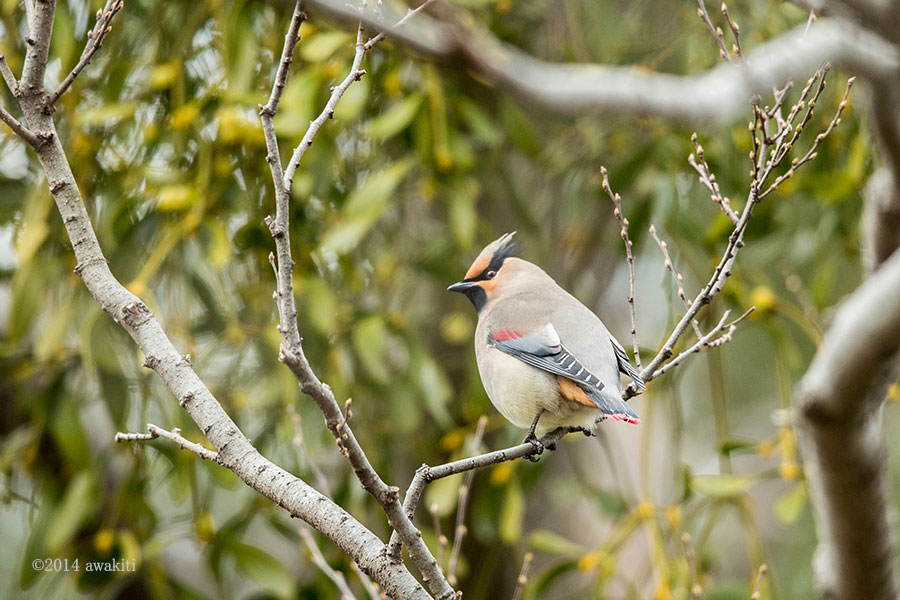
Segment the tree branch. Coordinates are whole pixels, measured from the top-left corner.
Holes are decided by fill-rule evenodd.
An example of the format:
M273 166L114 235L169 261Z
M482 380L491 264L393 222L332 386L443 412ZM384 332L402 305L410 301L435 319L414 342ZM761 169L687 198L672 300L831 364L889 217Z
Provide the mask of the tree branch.
M415 24L399 29L367 16L363 18L367 25L384 32L394 40L430 57L440 59L462 70L469 70L507 94L523 102L537 105L561 114L582 114L589 111L607 112L617 116L648 113L683 120L725 122L744 110L750 97L814 70L826 60L871 79L892 78L900 66L900 50L882 38L847 22L821 20L809 31L802 25L744 54L745 60L738 66L723 64L704 73L684 76L638 71L631 67L594 64L558 64L541 61L497 40L468 20L466 25L443 22L422 14ZM361 17L341 0L309 0L309 4L341 20L357 22Z
M333 569L328 563L322 554L313 536L307 528L301 527L299 532L306 546L309 551L313 562L335 585L341 593L340 600L357 600L349 586L346 579L343 574Z
M45 100L46 96L41 84L46 67L54 4L51 0L38 0L34 8L23 76L18 97L27 123L47 140L35 149L72 245L77 263L75 271L101 306L132 338L146 356L145 365L157 372L216 450L219 463L233 471L240 479L294 516L303 520L331 539L369 574L378 581L389 595L398 598L429 598L428 594L404 566L388 559L384 554L382 541L334 502L299 479L262 457L240 431L192 368L189 358L177 351L148 307L113 276L100 247Z
M0 51L0 73L8 88L13 95L16 95L18 91L18 82L12 72L2 51Z
M455 461L434 467L424 464L418 468L410 484L404 497L403 509L410 520L414 516L418 503L427 484L446 477L538 454L537 448L531 441L507 448ZM574 432L563 428L559 428L542 436L540 441L545 448L554 449L557 441L567 434ZM400 551L400 545L402 541L398 535L392 535L389 545L389 555L398 556Z
M798 428L813 504L816 510L819 544L814 565L817 583L826 597L838 600L896 598L899 592L895 568L896 552L891 530L893 522L887 477L887 455L879 408L883 402L887 383L896 376L900 340L900 254L895 252L840 308L813 361L800 383L796 397Z
M53 105L65 92L81 72L89 63L94 54L101 48L104 40L111 31L111 22L116 13L124 7L124 0L107 0L105 7L98 11L95 26L87 33L88 41L77 64L56 89L48 98L48 104Z
M344 80L335 88L321 113L310 125L282 175L280 157L274 125L274 118L283 88L286 83L300 24L305 17L302 2L297 1L286 37L269 102L259 109L267 146L267 156L276 191L276 214L274 219L267 217L266 222L275 241L277 258L271 254L269 258L276 273L276 302L279 313L279 331L283 337L279 358L295 375L302 391L314 400L324 416L326 424L362 485L382 507L390 525L408 547L411 559L416 565L429 589L439 598L448 599L456 595L418 531L404 512L399 499L399 489L385 483L372 466L342 412L330 388L318 379L304 353L300 336L292 281L294 264L290 244L290 191L292 179L306 150L323 124L333 116L335 106L352 83L359 80L365 72L360 67L366 50L364 42L364 27L361 21L357 29L356 50L351 68ZM365 15L365 4L357 15Z
M4 107L0 106L0 120L7 124L13 132L31 146L35 147L39 144L39 140L35 134L26 128L23 124L13 117L10 113L6 111Z
M161 437L174 442L183 450L188 450L198 455L203 459L212 461L221 464L217 453L197 443L189 441L181 435L180 429L166 430L157 426L152 424L147 424L148 433L144 434L140 433L117 433L114 439L116 443L142 441L150 441Z
M44 94L43 81L46 70L49 54L49 48L55 13L55 0L36 0L32 12L32 17L29 21L29 30L26 40L27 49L19 89L20 95L39 96Z
M638 369L642 369L636 327L636 321L634 295L634 261L632 251L632 243L628 234L629 223L623 212L621 198L618 193L613 193L608 180L608 173L605 167L601 165L602 186L614 204L614 213L620 225L622 238L624 243L629 276L629 294L627 298L629 306L631 333L635 363Z

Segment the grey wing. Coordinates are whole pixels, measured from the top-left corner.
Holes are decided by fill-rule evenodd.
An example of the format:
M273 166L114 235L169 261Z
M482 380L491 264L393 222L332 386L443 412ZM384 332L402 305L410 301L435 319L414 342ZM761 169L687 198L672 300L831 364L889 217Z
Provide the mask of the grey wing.
M584 386L588 389L599 392L604 386L597 376L588 371L559 341L555 331L540 330L537 334L524 336L511 330L503 330L489 334L488 344L528 364L556 375L564 377Z
M610 340L614 349L618 365L619 371L629 376L640 390L646 390L646 385L638 372L630 362L624 348L610 335Z

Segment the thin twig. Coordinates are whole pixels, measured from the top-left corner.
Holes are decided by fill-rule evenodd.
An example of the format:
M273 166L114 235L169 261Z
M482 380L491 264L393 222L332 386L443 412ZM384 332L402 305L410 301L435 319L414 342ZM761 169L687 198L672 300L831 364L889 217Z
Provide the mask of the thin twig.
M447 536L443 534L440 522L439 509L438 504L434 503L429 506L429 511L432 517L432 525L438 542L437 559L440 565L444 565L445 554L449 544Z
M323 110L310 124L300 143L294 150L291 158L284 172L283 183L284 187L289 190L295 173L304 154L312 144L314 136L325 122L333 117L336 105L353 82L361 80L366 72L361 67L363 58L367 50L363 40L364 32L363 22L359 22L357 32L356 49L350 70L342 82L333 88L331 94Z
M785 180L791 177L800 166L815 159L817 155L817 149L819 145L833 130L840 122L840 118L841 114L848 102L850 91L855 80L855 77L851 77L848 81L846 89L842 99L838 106L835 114L825 131L816 136L811 147L802 157L793 159L790 168L783 174L775 179L765 191L759 197L763 198L773 191Z
M690 309L691 304L691 300L686 297L683 285L683 276L675 267L668 250L668 244L659 238L655 226L651 224L649 228L649 232L659 247L664 257L664 265L674 279L677 287L677 293L679 297L683 302L686 309ZM693 319L691 323L693 329L698 338L702 337L697 320Z
M743 60L743 54L740 39L739 27L735 21L731 17L728 9L724 1L721 6L721 11L733 34L735 42L734 43L733 50L738 58L738 59Z
M12 94L16 95L18 91L18 82L12 72L2 51L0 51L0 74L2 74L3 79Z
M8 112L0 105L0 120L7 124L13 132L31 146L36 147L40 142L39 138L34 133L28 129L19 121Z
M724 41L724 36L722 30L713 24L709 16L707 9L703 0L698 0L698 15L704 22L710 30L716 40L720 50L720 56L729 63L734 63L728 51Z
M406 23L410 18L435 0L425 0L424 2L414 9L408 9L406 15L397 21L391 29L395 29ZM385 37L385 33L383 30L364 44L364 51L368 51Z
M760 596L760 589L765 576L767 573L767 565L764 563L760 565L758 570L753 590L749 600L757 600Z
M181 449L188 450L198 455L203 459L219 463L219 457L217 452L210 450L202 445L188 440L181 435L180 429L176 428L170 431L159 427L153 424L147 424L148 433L116 433L114 440L118 443L140 441L148 441L159 438L165 438L177 444Z
M368 575L364 573L355 561L351 561L351 567L361 582L366 592L371 600L383 600L384 597L381 594L378 586Z
M454 533L454 538L447 570L448 580L452 585L456 585L456 571L463 541L467 532L465 521L467 506L475 471L474 470L467 472L463 485L459 488L456 521ZM472 452L476 452L480 446L488 419L484 414L479 418L470 448Z
M107 0L105 7L97 12L97 21L92 30L87 31L88 41L77 64L61 83L53 93L48 96L47 103L52 106L65 92L81 72L89 63L94 54L101 48L104 40L111 31L111 24L113 17L124 7L124 0Z
M436 480L461 473L494 465L538 454L535 444L528 442L500 450L462 459L434 467L424 464L418 468L406 492L403 505L404 510L410 519L414 515L417 505L426 485ZM545 448L553 448L556 442L564 436L574 431L562 428L558 428L543 436L540 441ZM396 534L392 534L389 544L389 556L399 557L401 548L401 540Z
M682 362L691 354L699 352L705 348L712 348L720 346L732 339L733 334L736 330L736 326L751 313L756 309L752 307L739 317L733 321L726 324L725 322L730 314L730 311L726 311L718 323L708 333L704 335L694 344L680 353L674 358L660 368L654 371L651 378L655 378L676 367ZM719 335L723 330L725 331Z
M633 343L633 352L636 366L640 371L641 363L636 328L636 321L634 291L635 285L634 264L631 241L628 234L629 223L623 212L620 194L612 192L608 179L608 173L605 167L601 165L602 186L614 204L614 213L621 226L621 236L625 245L626 259L629 272L629 294L627 300L629 304L631 335Z
M522 567L516 581L516 588L512 597L512 600L520 600L528 580L528 575L533 557L533 553L527 552L524 557Z
M438 564L400 503L399 488L387 485L375 470L355 436L331 389L317 377L305 355L299 331L292 281L294 264L291 253L290 234L290 189L293 176L305 151L324 122L333 116L334 107L348 87L365 73L360 67L365 52L363 19L366 5L364 0L358 12L360 18L356 38L356 50L350 71L342 83L335 87L321 114L311 123L282 175L273 120L283 87L286 82L293 49L296 44L300 22L305 18L302 9L303 1L297 0L268 104L259 110L268 150L267 158L274 180L276 200L275 218L267 217L265 221L275 241L277 261L275 256L269 257L276 271L276 303L279 314L279 332L282 338L279 358L294 374L302 391L314 400L324 416L326 426L334 437L343 456L347 458L362 486L380 505L396 535L409 549L411 559L421 573L423 582L434 596L442 600L454 597L455 592L440 569Z
M701 182L711 191L711 198L721 209L733 224L737 224L738 218L736 214L730 205L730 200L722 195L715 177L706 161L703 147L699 144L696 132L691 135L691 142L695 150L696 155L699 160L699 165L695 158L695 154L690 154L688 160L689 164L699 173Z
M323 572L336 586L340 592L340 596L341 600L357 600L349 586L346 579L343 574L333 569L328 563L322 554L313 536L306 527L300 527L299 532L306 546L309 551L313 562L319 570Z
M688 567L688 571L690 588L690 592L692 600L700 600L702 592L702 588L697 577L696 563L693 551L690 544L691 540L689 533L682 533L681 540L685 555L686 562Z

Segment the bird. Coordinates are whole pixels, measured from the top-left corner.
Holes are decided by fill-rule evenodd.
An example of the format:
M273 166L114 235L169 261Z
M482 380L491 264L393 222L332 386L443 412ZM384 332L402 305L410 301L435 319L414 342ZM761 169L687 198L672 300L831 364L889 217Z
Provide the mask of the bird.
M487 245L476 258L462 280L449 286L447 290L464 294L476 309L475 351L478 370L486 392L495 408L512 424L528 430L523 443L533 443L536 455L544 451L539 437L560 427L593 435L599 423L607 419L639 424L641 419L622 399L621 372L630 377L636 387L646 389L643 379L629 361L626 351L594 313L561 287L540 267L517 256L518 245L512 231Z

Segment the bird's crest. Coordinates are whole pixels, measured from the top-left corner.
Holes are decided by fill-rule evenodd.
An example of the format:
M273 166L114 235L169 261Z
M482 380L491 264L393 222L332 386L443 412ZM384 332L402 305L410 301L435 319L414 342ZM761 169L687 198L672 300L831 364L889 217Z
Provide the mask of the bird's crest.
M498 239L486 246L477 257L465 275L465 279L473 279L489 269L498 270L506 258L517 255L518 251L518 244L514 241L515 231L505 234Z

